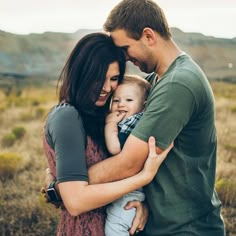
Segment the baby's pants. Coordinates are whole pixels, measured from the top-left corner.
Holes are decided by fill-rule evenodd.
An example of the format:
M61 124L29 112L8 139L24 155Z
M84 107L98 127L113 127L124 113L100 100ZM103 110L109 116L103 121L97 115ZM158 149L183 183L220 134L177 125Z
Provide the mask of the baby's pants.
M131 201L136 200L140 201L144 201L145 197L143 192L139 191L134 191L113 202L109 205L107 207L107 217L105 227L105 235L108 236L129 236L129 229L131 228L134 217L136 212L136 208L133 208L129 210L125 210L124 208L130 200Z

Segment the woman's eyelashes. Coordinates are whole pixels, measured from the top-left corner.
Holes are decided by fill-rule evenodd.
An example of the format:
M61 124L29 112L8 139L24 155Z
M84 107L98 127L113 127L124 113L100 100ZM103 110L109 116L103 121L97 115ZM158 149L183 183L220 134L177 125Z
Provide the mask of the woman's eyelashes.
M119 75L115 76L114 76L109 79L112 81L118 81L119 79Z

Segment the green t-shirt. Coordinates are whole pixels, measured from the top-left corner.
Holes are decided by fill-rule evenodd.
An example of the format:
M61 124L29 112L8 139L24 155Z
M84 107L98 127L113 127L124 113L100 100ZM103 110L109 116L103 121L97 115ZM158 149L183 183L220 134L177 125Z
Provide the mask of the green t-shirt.
M208 230L203 228L206 226L197 223L198 219L220 207L221 203L218 198L214 190L216 162L216 155L217 143L214 112L214 99L212 91L205 75L189 56L185 54L178 57L172 64L159 82L153 85L148 98L145 112L143 116L132 132L133 135L146 142L151 135L156 138L157 146L164 149L168 147L171 142L174 141L174 147L169 154L167 158L161 166L153 181L144 189L148 204L150 208L150 216L147 224L145 228L145 235L151 236L154 235L185 235L214 236L223 235L223 224L220 218L220 213L212 220ZM220 231L211 229L220 227ZM188 226L193 222L193 227Z

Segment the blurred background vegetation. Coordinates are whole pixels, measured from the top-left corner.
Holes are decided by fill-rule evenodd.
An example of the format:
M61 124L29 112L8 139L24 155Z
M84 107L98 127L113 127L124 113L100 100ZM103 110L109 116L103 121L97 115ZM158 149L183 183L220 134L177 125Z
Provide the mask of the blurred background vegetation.
M43 127L46 115L52 106L57 102L56 95L56 82L53 80L40 80L40 78L30 78L21 80L14 78L0 78L0 188L0 235L5 236L19 236L23 235L32 236L55 235L59 211L52 206L45 203L40 193L40 189L43 183L46 164L42 144ZM216 123L218 135L218 151L216 187L218 193L223 204L223 216L226 224L227 236L232 236L236 235L236 142L236 83L215 82L210 82L215 95L216 119Z

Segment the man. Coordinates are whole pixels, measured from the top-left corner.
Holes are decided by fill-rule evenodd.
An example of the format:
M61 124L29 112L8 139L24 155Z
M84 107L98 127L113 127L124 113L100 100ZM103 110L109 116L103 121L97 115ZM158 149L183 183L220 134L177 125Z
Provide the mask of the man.
M217 143L214 112L214 100L211 88L205 75L196 63L176 45L171 35L166 18L161 8L154 2L150 0L123 0L112 10L104 25L105 31L109 32L116 45L124 49L129 60L139 67L141 71L148 73L155 72L148 77L153 86L147 101L146 108L143 116L127 140L121 153L95 165L89 171L91 183L104 182L118 180L137 173L141 168L148 153L148 137L152 135L156 138L157 152L161 152L168 147L172 140L174 140L174 147L160 168L152 183L145 187L146 198L150 211L149 218L144 230L139 235L154 236L166 236L170 235L179 236L224 236L224 224L220 214L221 203L214 189L215 177Z

